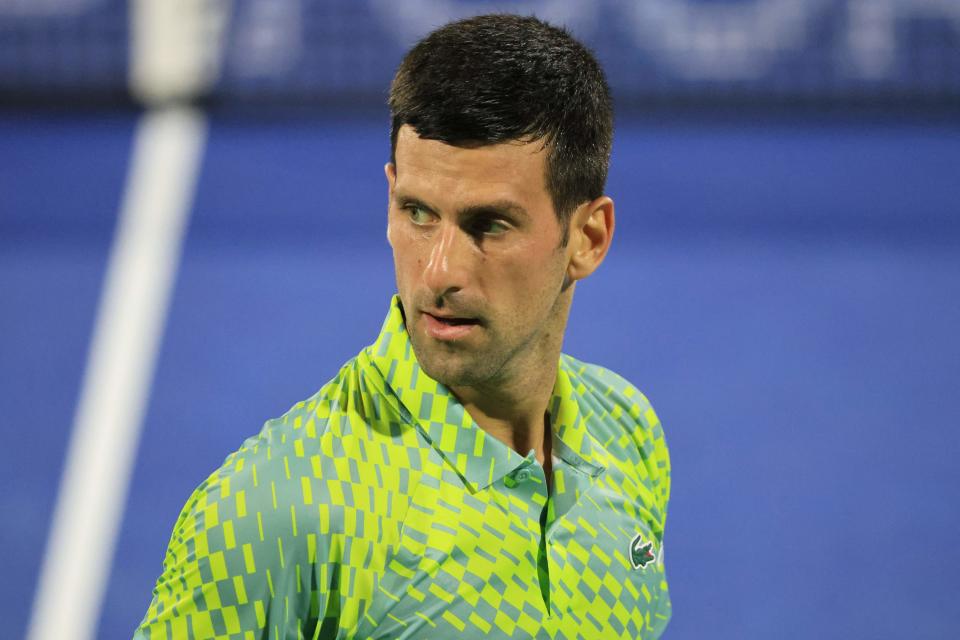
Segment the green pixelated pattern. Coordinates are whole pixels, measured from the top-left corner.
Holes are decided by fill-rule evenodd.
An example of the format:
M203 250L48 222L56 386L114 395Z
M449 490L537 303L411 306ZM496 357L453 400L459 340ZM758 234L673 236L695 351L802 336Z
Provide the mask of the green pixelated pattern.
M663 567L663 531L670 485L669 461L660 423L644 396L614 373L563 355L549 409L553 434L553 493L549 495L543 468L531 452L525 458L479 428L451 393L419 369L406 333L397 297L376 343L347 363L317 394L266 425L196 489L177 520L147 614L136 633L135 639L201 638L383 638L658 638L670 617L670 602ZM648 541L656 559L638 567L631 558Z

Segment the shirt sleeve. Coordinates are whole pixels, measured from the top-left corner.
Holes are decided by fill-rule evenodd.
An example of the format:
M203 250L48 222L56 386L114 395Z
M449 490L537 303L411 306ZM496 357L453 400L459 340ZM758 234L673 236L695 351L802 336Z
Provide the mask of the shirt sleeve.
M660 577L659 590L656 609L652 613L649 623L652 629L651 638L660 638L672 617L672 604L665 572L665 530L671 487L671 467L669 453L664 436L663 429L659 419L647 400L641 393L643 409L640 413L640 421L649 438L647 449L647 465L651 476L654 480L655 493L660 516L659 521L661 538L657 561Z
M644 398L645 407L642 414L642 424L650 435L650 467L655 470L650 473L655 478L656 494L661 516L661 531L665 529L668 508L671 489L671 467L669 454L662 426L659 419L648 401Z
M163 571L156 583L147 613L134 635L135 640L230 638L314 638L318 624L324 628L336 625L335 612L328 610L328 603L340 601L335 595L336 576L329 559L328 544L317 536L316 508L300 473L291 473L293 451L288 453L280 439L267 434L268 429L250 440L194 491L176 522L163 563Z

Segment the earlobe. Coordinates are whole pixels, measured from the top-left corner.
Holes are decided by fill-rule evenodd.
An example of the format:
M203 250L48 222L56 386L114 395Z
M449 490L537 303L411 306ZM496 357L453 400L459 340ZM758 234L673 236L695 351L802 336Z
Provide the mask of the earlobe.
M592 274L603 261L610 247L615 226L614 205L612 199L606 196L602 196L575 210L571 223L570 239L572 252L568 269L568 277L574 281L582 279Z

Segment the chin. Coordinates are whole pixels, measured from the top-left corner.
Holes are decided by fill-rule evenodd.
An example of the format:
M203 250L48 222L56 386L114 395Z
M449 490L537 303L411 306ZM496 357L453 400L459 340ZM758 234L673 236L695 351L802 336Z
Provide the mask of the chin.
M465 384L464 380L465 374L460 367L452 366L452 363L441 363L432 358L422 359L418 357L421 368L430 378L448 387L457 386ZM439 355L437 359L441 359L444 357Z
M421 357L421 353L414 349L420 367L430 378L448 387L469 386L477 383L476 367L462 362L456 357L441 353L432 354L426 357Z

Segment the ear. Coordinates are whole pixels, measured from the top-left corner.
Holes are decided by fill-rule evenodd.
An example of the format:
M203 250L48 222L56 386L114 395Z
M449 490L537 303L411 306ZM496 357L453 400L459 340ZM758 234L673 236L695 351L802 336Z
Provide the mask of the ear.
M389 213L393 197L393 193L396 180L396 168L394 163L389 162L384 165L384 170L388 186L388 201L387 205L388 217L387 231L386 232L388 243L392 248L393 245L391 234L391 230Z
M384 170L388 185L388 194L392 194L394 187L396 179L396 168L395 163L389 162L384 165Z
M569 230L568 251L570 256L566 275L570 281L580 280L592 274L603 261L611 245L615 225L614 202L607 196L602 196L579 207L571 217Z

